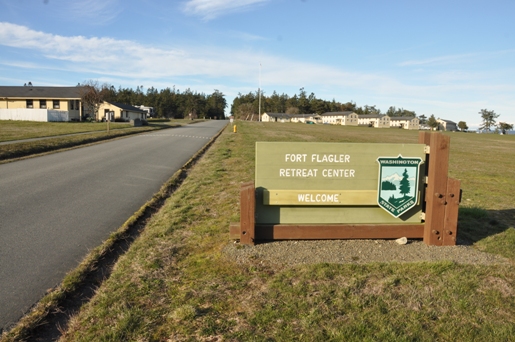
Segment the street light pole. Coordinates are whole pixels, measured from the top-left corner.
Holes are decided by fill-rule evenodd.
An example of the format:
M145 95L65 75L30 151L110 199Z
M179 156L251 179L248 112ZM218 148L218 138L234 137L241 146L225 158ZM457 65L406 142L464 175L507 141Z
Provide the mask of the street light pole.
M259 116L258 120L260 123L261 119L261 64L260 62L259 73L259 86L258 90L259 100Z

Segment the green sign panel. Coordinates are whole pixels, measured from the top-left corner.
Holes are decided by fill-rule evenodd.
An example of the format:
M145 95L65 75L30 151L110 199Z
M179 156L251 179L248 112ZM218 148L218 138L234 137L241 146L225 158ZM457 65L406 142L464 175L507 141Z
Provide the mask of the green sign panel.
M308 224L353 223L360 224L403 223L420 223L422 208L419 200L420 196L421 182L425 177L424 168L418 167L425 158L424 144L378 144L287 142L256 142L256 172L255 176L256 194L256 224ZM398 175L402 178L393 182L397 192L393 196L392 202L388 202L393 195L380 187L381 172L393 174L386 164L378 170L378 163L381 158L388 160L398 160L398 155L404 160L417 160L417 172L414 176L414 164L405 165L409 184L402 180L404 169Z
M400 155L397 157L381 157L377 159L379 166L379 176L378 195L377 199L379 206L388 212L394 217L398 217L412 208L417 204L418 200L419 169L422 162L422 158L405 158Z

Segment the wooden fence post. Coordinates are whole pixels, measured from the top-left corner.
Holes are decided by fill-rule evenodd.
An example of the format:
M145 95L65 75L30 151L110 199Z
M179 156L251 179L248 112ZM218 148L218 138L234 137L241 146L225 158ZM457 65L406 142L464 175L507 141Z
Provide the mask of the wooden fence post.
M425 221L423 241L428 245L437 245L441 246L443 242L444 225L445 217L448 176L449 149L450 143L450 137L442 134L428 133L419 134L419 142L427 143L428 138L430 151L427 179L427 183L425 198L426 202L425 215Z
M254 182L242 183L240 194L240 243L247 245L255 245L255 187Z
M461 200L461 196L460 181L452 178L448 178L446 200L445 217L444 221L443 238L442 245L451 246L456 245L457 233L457 226L458 218L459 204Z

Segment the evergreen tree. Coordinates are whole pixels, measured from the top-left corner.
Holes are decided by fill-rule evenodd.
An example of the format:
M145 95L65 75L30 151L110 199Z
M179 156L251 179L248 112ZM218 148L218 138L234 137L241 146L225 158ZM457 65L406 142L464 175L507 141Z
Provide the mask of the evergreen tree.
M386 113L389 117L416 117L416 113L414 111L410 111L402 108L397 108L394 106L390 106Z
M223 93L215 89L214 93L207 97L207 116L212 119L224 119L225 115L224 113L227 106L225 98Z
M511 130L513 129L513 125L508 123L502 122L500 122L498 126L499 130L504 134L506 134L506 132Z
M458 126L458 127L461 131L465 131L468 130L468 127L465 121L459 121Z
M479 127L482 131L483 130L491 131L491 127L496 125L496 120L499 116L499 114L497 114L493 111L494 110L490 111L486 109L480 109L482 110L478 113L480 114L483 121L482 125Z
M437 122L435 117L433 113L429 118L427 122L428 126L431 127L432 130L436 129L438 126L438 122Z
M298 101L298 105L300 113L304 114L310 112L310 106L308 97L306 95L306 91L303 89L305 88L300 88L299 92Z
M403 194L405 198L406 196L406 194L410 193L411 188L410 187L409 176L407 170L408 169L405 169L402 180L400 182L399 190L401 194Z

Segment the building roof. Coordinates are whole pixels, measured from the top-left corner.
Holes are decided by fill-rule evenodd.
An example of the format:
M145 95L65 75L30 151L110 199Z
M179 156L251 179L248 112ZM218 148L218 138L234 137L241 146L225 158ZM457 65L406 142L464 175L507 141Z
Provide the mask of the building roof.
M319 117L319 115L317 114L297 114L277 113L264 113L262 114L266 114L271 117L287 119L296 118L302 118Z
M389 118L391 119L389 120L394 121L410 121L414 119L418 119L418 118L414 116L402 117L398 117L394 116Z
M282 118L288 118L292 117L288 114L282 113L263 113L266 114L271 117Z
M35 99L39 98L48 99L80 99L83 91L84 91L84 87L79 86L71 87L57 87L23 86L0 86L0 98L16 98Z
M387 115L377 114L361 114L363 115L358 115L359 118L380 118L387 117Z
M353 111L342 111L338 112L326 112L320 115L323 116L339 116L337 115L343 116L347 116L354 113Z
M456 123L450 120L441 119L437 119L437 121L446 122L444 123L451 124L455 124L456 126Z
M119 108L123 110L131 111L136 112L145 113L147 112L137 107L133 107L135 106L125 104L112 102L107 102L106 100L106 102Z
M292 117L299 118L307 118L320 116L316 114L290 114L291 117L294 118Z

